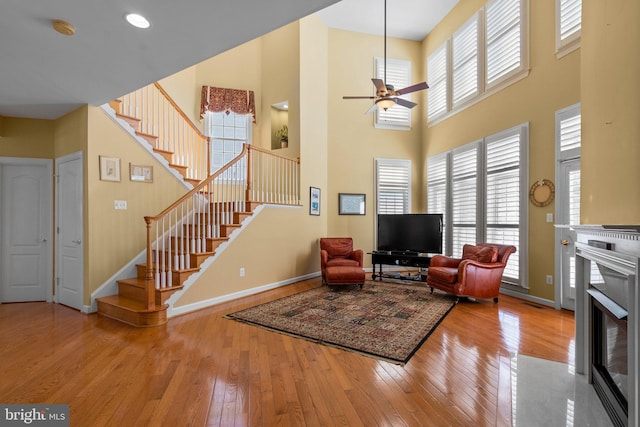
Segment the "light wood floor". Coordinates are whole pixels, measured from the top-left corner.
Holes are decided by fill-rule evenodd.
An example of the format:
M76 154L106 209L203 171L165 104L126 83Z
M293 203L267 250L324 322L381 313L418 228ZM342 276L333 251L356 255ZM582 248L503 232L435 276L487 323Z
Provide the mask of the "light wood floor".
M404 367L269 331L222 318L226 313L321 285L319 279L313 279L171 319L166 326L140 330L97 315L86 315L61 305L40 303L0 304L0 403L70 403L72 426L334 426L511 426L510 355L517 353L567 363L574 335L574 315L502 295L499 302L460 302Z

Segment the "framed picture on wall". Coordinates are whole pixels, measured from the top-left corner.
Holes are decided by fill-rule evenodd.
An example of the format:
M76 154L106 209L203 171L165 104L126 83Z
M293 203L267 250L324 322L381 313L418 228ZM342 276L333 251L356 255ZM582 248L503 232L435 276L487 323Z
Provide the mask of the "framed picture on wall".
M310 187L310 197L309 214L319 216L320 214L320 199L321 193L319 188Z
M366 215L366 194L361 194L339 193L339 215Z
M120 159L112 157L99 156L100 162L100 179L104 181L109 181L120 182Z
M145 182L149 183L153 182L153 166L147 166L130 164L130 180L138 182Z

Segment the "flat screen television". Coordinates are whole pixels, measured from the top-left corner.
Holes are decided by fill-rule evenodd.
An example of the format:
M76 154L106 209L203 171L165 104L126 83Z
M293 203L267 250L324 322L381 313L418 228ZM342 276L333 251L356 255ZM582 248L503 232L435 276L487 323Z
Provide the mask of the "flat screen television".
M443 214L379 214L377 226L377 251L387 251L411 253L432 253L437 254L442 253Z

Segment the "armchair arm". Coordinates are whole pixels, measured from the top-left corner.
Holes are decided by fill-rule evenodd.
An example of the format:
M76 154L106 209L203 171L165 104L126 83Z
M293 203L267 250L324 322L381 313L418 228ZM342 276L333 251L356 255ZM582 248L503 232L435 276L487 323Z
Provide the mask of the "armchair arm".
M505 265L504 263L486 263L465 259L460 264L458 271L458 281L460 288L460 292L469 295L480 297L484 297L493 295L497 295L499 290Z
M328 253L326 250L322 250L320 251L321 261L321 269L324 270L328 260Z
M453 258L441 255L436 255L431 258L430 267L440 267L457 268L463 259L457 258Z
M363 250L353 250L351 254L350 255L350 259L356 260L361 268L362 266L363 268L363 254L364 256Z

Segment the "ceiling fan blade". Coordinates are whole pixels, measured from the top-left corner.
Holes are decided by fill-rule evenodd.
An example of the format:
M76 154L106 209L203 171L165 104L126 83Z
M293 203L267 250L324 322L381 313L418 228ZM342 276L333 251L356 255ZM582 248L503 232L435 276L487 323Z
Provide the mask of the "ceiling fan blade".
M397 95L401 95L418 91L428 89L429 87L426 82L423 82L395 91L396 96Z
M377 97L373 96L343 96L343 99L374 99Z
M379 95L383 95L387 93L387 88L383 80L381 79L372 78L372 81L376 88L377 94Z
M407 100L400 98L395 98L395 102L399 105L403 106L410 109L415 107L417 104Z
M367 110L364 114L367 115L372 113L377 110L378 107L377 104L374 103L371 107L371 108Z

